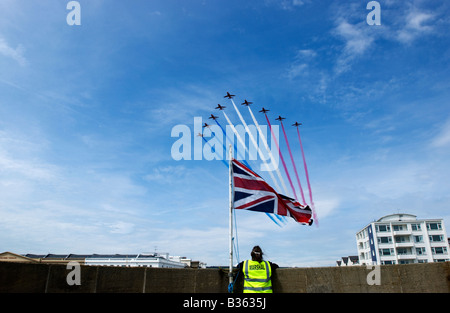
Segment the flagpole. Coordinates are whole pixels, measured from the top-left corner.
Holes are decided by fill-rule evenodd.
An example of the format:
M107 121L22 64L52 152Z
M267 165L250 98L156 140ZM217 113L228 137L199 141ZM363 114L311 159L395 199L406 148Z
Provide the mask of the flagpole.
M231 143L229 146L229 283L232 284L233 282L233 221L232 217L233 213L233 192L232 169L232 161L233 153Z

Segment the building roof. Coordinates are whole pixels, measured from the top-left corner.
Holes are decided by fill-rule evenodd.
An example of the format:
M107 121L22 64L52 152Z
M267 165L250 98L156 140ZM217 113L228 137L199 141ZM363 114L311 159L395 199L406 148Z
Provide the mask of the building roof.
M38 262L32 258L30 258L26 256L21 255L6 251L7 252L0 253L0 261L15 261L15 262L19 261L34 262Z
M346 257L342 257L341 260L337 260L336 262L338 266L341 266L343 264L347 265L351 265L358 264L359 262L359 257L357 256L344 256Z
M417 220L417 216L412 214L400 213L396 213L398 214L392 214L384 216L377 220L377 222L400 221L408 221Z
M114 258L118 259L122 259L135 258L139 256L138 254L91 254L93 255L89 255L85 258L89 259L96 258L101 258L114 259Z
M77 259L135 259L164 258L166 258L162 255L157 253L147 253L143 254L26 254L22 256L32 259L60 260Z
M46 259L57 260L76 259L84 259L91 255L83 254L26 254L22 256L24 256L33 259Z
M405 222L411 222L415 221L422 222L426 221L429 222L437 222L442 221L442 218L437 218L419 219L418 220L416 215L405 213L395 213L397 214L392 214L386 215L382 217L375 221L375 220L369 223L357 232L358 233L359 233L364 230L370 225L374 223Z

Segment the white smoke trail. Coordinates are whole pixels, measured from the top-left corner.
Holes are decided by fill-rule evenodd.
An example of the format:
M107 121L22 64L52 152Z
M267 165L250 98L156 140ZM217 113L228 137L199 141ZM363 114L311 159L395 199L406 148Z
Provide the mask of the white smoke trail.
M231 99L233 105L238 115L248 134L250 139L257 150L258 154L263 162L264 162L267 168L269 168L269 167L262 153L262 151L259 147L257 143L249 129L247 124L240 113L233 100ZM273 174L272 171L268 171L269 174L277 189L277 190L281 190L278 184L276 179Z
M267 150L272 161L273 162L275 162L272 152L268 145L267 141L264 135L261 130L259 125L250 107L248 107L248 109L257 128L260 136L266 149ZM283 190L287 196L287 188L283 178L279 170L279 168L277 165L276 170L277 174L280 181L283 186ZM278 166L278 161L277 164Z

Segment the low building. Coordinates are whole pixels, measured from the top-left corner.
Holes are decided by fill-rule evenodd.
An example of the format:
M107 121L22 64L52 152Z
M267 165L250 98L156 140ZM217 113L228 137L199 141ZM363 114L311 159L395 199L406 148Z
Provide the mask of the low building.
M156 253L152 254L123 255L120 254L108 255L102 255L94 254L90 256L85 259L85 265L110 266L133 267L143 267L166 268L184 268L189 266L185 263L176 261L170 259L168 254L163 254Z
M10 252L0 253L0 262L17 262L34 263L57 264L66 264L72 261L75 261L82 265L93 266L109 266L132 267L174 268L183 268L187 267L198 268L202 268L206 267L206 264L199 261L193 261L185 257L175 257L171 256L167 253L153 253L131 254L27 254L21 255Z
M2 252L4 253L0 253L0 262L9 262L28 263L39 263L39 261L32 258L10 252Z
M37 262L49 264L66 264L72 261L76 261L82 265L84 264L85 260L89 255L83 254L52 254L48 253L50 254L25 254L24 256L37 261Z
M193 261L193 260L186 257L178 256L169 256L169 259L174 261L183 263L187 265L187 267L194 268L206 268L206 263L199 261Z
M349 256L345 257L342 257L342 259L337 261L336 260L337 266L351 266L360 265L358 256Z

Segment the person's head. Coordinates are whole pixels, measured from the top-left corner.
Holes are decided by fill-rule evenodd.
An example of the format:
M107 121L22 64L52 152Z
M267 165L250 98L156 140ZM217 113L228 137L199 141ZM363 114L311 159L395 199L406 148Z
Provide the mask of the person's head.
M263 253L261 248L258 246L254 246L251 252L251 256L253 261L261 262L263 257Z

